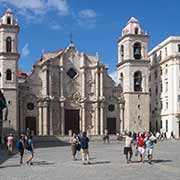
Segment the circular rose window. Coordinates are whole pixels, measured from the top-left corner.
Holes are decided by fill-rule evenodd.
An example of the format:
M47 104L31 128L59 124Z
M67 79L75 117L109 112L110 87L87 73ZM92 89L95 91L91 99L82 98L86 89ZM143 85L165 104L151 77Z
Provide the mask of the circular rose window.
M34 108L34 104L32 103L28 103L27 106L28 111L29 110L33 110Z

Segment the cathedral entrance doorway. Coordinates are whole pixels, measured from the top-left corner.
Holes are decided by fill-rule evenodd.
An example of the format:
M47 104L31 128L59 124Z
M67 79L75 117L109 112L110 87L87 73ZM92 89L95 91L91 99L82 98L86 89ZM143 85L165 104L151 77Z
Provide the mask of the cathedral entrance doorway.
M80 122L79 110L71 110L67 109L69 110L65 110L65 134L67 135L69 130L72 130L73 133L79 133L79 120Z
M109 134L116 134L116 118L107 118L107 129Z
M26 117L25 121L25 125L26 129L29 128L31 130L32 134L36 135L36 117Z

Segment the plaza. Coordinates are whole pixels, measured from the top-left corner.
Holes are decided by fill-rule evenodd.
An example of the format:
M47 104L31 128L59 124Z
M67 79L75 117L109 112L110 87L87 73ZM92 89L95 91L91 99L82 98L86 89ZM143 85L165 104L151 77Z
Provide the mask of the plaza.
M111 141L110 144L103 144L102 141L91 141L90 146L90 151L91 165L83 165L79 153L76 161L71 161L71 150L70 145L66 144L54 147L50 147L51 144L45 143L43 148L41 147L35 149L35 155L32 167L25 164L19 166L19 155L17 154L11 157L4 161L1 159L6 157L4 153L2 158L2 151L1 153L0 176L0 180L68 180L72 179L77 180L77 179L88 180L117 180L115 179L131 180L135 179L142 180L168 180L172 179L175 180L179 180L180 174L180 141L172 139L174 140L161 141L155 144L153 163L151 165L146 162L144 164L139 162L140 158L133 156L133 162L127 165L123 154L123 150L124 142ZM25 155L24 163L27 157L27 155Z

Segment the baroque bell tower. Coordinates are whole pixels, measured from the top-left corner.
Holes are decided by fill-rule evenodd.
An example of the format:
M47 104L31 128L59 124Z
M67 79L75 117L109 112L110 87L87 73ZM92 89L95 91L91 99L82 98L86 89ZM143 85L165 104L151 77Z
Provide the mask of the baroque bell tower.
M124 99L125 100L124 109L124 121L121 121L122 125L124 131L129 131L128 130L137 132L145 130L149 130L149 93L148 76L150 64L147 54L148 48L148 35L143 32L139 24L138 20L133 17L131 17L124 29L122 31L122 35L118 41L118 62L117 66L118 70L118 77L122 86Z
M14 19L13 13L11 9L7 9L7 10L4 16L0 18L0 88L4 94L6 98L8 109L8 118L7 120L3 122L3 126L7 128L10 128L16 130L18 129L18 105L17 98L18 84L17 79L18 61L19 57L18 48L18 37L19 27L16 19Z

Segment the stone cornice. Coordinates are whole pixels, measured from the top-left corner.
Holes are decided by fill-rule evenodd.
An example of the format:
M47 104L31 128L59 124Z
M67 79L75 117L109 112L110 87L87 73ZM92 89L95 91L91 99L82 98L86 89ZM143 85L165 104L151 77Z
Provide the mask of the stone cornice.
M117 43L118 43L127 37L139 37L137 38L142 37L148 37L149 39L149 36L145 34L137 34L139 35L133 34L127 34L123 36L118 39Z
M18 59L20 56L20 54L19 53L9 52L0 52L0 56L6 56L10 57L17 56ZM1 59L0 58L0 60L1 60Z
M15 29L16 29L18 33L20 29L18 25L11 25L5 24L1 24L0 26L0 30L1 28L5 28L7 32L8 29L12 29L10 30Z
M148 60L141 59L143 60L128 59L130 60L125 60L117 64L116 67L118 67L126 63L131 63L136 64L134 63L148 64L150 65L150 61Z

